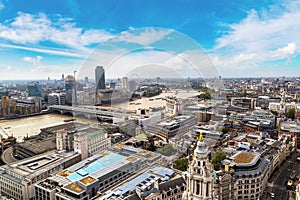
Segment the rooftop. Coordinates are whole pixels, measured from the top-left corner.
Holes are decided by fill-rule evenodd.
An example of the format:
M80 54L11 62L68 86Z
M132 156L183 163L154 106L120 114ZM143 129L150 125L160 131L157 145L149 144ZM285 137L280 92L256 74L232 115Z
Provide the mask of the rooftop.
M87 175L91 174L109 167L110 166L116 163L125 159L126 157L123 156L115 153L109 153L108 155L104 156L82 168L77 170L73 173L66 177L72 181L76 181L82 178Z
M73 173L73 171L65 170L61 172L57 175L59 175L65 177L66 177Z
M84 191L84 188L77 184L79 183L75 182L74 183L70 183L72 184L66 186L65 188L70 190L76 193L80 193Z
M259 159L260 158L260 154L259 153L251 152L242 151L238 151L236 154L231 157L232 160L235 165L235 166L240 167L250 167L255 165Z
M255 156L255 155L245 152L240 152L240 153L232 157L236 158L234 160L234 162L239 164L240 163L248 163L252 161Z
M11 164L1 166L1 170L4 170L13 172L13 174L17 174L20 176L26 177L26 178L30 179L35 177L47 170L48 170L49 167L53 167L61 164L66 162L71 159L73 159L78 156L78 154L73 152L69 152L57 153L56 151L52 151L40 155L25 159L15 162Z
M87 185L96 181L96 179L90 176L88 176L80 180L80 182L86 185Z
M170 179L174 174L175 172L171 169L163 167L158 166L151 169L150 169L127 182L116 188L112 191L102 198L106 200L117 197L122 197L128 193L132 192L137 188L141 188L139 189L144 190L147 188L155 182L159 180L166 181Z

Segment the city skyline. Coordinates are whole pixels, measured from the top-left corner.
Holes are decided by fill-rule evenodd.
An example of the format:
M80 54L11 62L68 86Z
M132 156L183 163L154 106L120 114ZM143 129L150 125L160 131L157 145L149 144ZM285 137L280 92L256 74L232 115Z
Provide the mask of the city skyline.
M69 1L64 2L56 1L42 1L38 3L30 1L24 6L15 1L1 1L0 6L0 45L2 62L0 66L0 80L30 80L59 79L62 74L72 74L74 70L79 71L86 64L86 59L97 49L104 50L103 44L118 41L117 48L123 48L133 44L137 46L150 46L163 41L167 41L170 36L170 30L176 31L196 41L211 60L222 77L277 77L281 76L294 77L300 74L298 49L300 29L299 13L300 3L295 1L257 1L249 3L234 1L224 3L216 1L207 2L189 1L164 1L158 5L152 2L126 1L81 2ZM107 78L126 76L123 70L135 66L142 66L142 62L134 62L137 58L147 60L159 57L154 50L154 54L140 53L128 56L115 71L121 72ZM188 51L192 56L191 49L179 49L176 56L163 55L164 59L156 59L154 63L168 64L175 66L183 67L183 63L176 58L180 56L185 57ZM114 56L119 54L108 55L100 51L104 57ZM98 65L105 65L102 63L92 63L92 68ZM160 27L164 29L151 28L138 29L144 27ZM89 79L94 77L88 74Z

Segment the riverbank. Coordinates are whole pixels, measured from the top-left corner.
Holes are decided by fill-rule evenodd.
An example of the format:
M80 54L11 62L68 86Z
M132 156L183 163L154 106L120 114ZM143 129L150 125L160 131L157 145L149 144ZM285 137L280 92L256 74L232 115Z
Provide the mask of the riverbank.
M4 117L0 118L0 122L2 120L8 120L15 119L24 118L36 116L48 114L49 114L51 113L47 110L43 111L39 113L35 113L27 115L16 115Z

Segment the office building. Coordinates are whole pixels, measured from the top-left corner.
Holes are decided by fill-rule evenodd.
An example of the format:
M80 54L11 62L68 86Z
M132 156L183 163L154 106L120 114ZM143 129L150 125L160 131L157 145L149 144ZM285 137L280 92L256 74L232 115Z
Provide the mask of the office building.
M78 131L74 134L74 151L80 153L82 157L82 159L84 159L97 153L100 151L108 149L111 145L111 140L108 136L107 131L103 129L98 129L89 127L85 129Z
M168 141L168 139L176 135L183 135L191 130L192 130L193 126L197 125L197 117L192 115L191 116L187 115L180 115L182 116L171 117L173 118L168 118L147 126L147 133L154 135L160 138L165 141Z
M65 105L66 98L66 94L64 93L50 93L48 96L48 104L51 105Z
M42 86L38 83L31 83L33 84L28 85L28 96L31 97L42 97L40 98L44 99L44 93L42 89Z
M119 145L108 151L104 151L96 154L66 169L61 171L55 175L51 176L36 184L35 185L36 190L35 197L36 200L42 200L46 199L53 200L79 200L90 199L98 197L106 191L140 171L148 166L159 162L161 155L151 152L123 145Z
M166 97L166 105L165 107L166 111L166 115L168 116L172 116L177 114L181 114L183 110L183 104L182 99L179 99L175 97Z
M183 178L172 170L161 166L157 166L147 170L146 172L142 173L129 181L116 188L104 196L97 199L110 200L133 199L140 200L144 199L167 200L172 200L170 199L177 200L182 199L182 194L185 190L185 182Z
M75 84L76 84L74 76L70 75L68 75L65 79L65 83L66 99L66 103L67 105L71 105L73 100L74 100L73 98L75 94Z
M95 76L96 92L99 89L103 89L107 88L105 86L105 71L103 67L104 66L97 66L95 70Z
M64 153L60 153L53 151L47 153L18 161L11 164L4 165L0 167L0 188L1 194L5 196L13 199L22 200L30 200L34 199L35 195L34 184L39 181L48 177L53 174L70 166L80 161L80 154L72 152Z
M128 88L128 77L122 77L122 89L127 90Z

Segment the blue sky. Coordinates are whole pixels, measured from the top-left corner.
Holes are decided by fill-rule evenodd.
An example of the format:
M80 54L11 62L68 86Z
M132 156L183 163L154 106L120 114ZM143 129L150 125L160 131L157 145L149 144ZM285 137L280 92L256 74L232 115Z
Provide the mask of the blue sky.
M95 48L105 55L103 44L118 42L114 50L128 47L128 43L135 43L146 46L153 46L154 43L167 41L170 33L167 29L172 29L189 37L197 42L214 64L219 74L224 77L300 76L300 66L299 50L300 40L300 1L282 1L260 0L245 1L239 0L222 1L218 0L203 1L195 0L154 0L150 1L134 0L92 0L86 1L64 0L27 0L25 5L24 1L10 0L1 0L0 5L0 80L15 79L59 79L62 73L67 74L72 74L74 69L80 71L85 65L104 65L106 61L87 62ZM155 60L154 63L163 64L167 63L177 65L185 65L169 56L155 54L150 60ZM119 62L120 66L112 68L117 72L134 66L143 65L143 62L133 63L137 56L133 60L130 56ZM144 27L157 27L165 29L141 29L145 32L135 32L133 37L125 32ZM194 53L186 53L192 50L187 47L176 55L189 57L198 55ZM114 74L114 77L122 76L126 72ZM165 60L155 58L163 56ZM143 59L149 55L143 54ZM149 68L149 62L144 64ZM87 76L92 76L92 70Z

